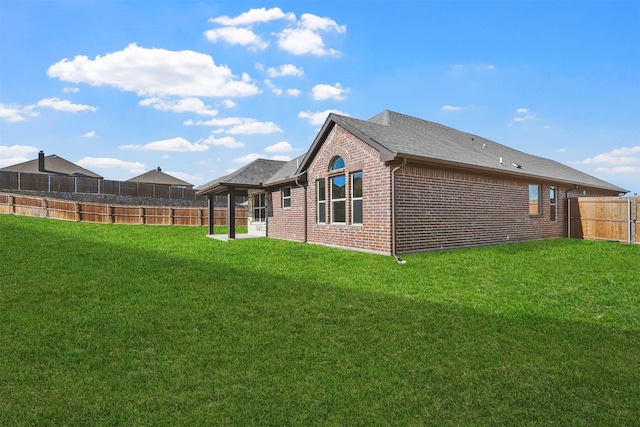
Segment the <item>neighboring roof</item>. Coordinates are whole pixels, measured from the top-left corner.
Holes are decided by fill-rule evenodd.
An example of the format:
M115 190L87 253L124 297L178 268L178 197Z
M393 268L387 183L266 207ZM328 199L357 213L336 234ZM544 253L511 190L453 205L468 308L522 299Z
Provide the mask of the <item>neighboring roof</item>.
M140 175L127 180L129 182L135 182L176 186L193 187L193 185L187 182L172 176L161 171L160 166L156 169L152 170Z
M197 188L197 195L208 194L216 194L225 192L230 188L255 188L257 189L262 188L263 184L276 174L288 162L283 161L263 159L259 158L230 174L216 179Z
M103 177L87 169L81 167L65 159L54 154L50 155L44 156L45 166L45 171L39 171L39 158L25 162L13 165L0 169L1 171L27 173L42 174L48 174L63 175L75 177L88 177L100 179L103 179Z
M435 123L391 111L386 110L367 121L331 113L311 147L298 168L297 173L306 170L326 137L336 123L338 124L378 150L382 161L404 159L433 163L445 166L480 170L517 176L541 179L610 190L622 193L629 191L555 161L525 153L484 138Z

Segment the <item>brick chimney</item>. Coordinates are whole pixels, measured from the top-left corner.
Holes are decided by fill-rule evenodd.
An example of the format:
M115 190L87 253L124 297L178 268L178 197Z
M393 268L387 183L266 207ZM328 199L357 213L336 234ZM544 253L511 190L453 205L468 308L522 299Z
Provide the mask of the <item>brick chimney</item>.
M42 150L39 152L38 159L38 168L39 172L45 172L45 156L43 151Z

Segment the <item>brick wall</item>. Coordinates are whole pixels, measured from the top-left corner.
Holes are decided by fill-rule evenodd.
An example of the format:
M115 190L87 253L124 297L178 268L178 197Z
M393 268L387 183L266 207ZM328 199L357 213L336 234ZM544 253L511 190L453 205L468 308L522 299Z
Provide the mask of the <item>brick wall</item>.
M308 237L309 242L387 254L391 253L391 206L390 169L379 161L379 153L374 149L336 124L308 168L308 192L307 203ZM346 174L346 224L330 224L331 212L330 183L327 178L337 174ZM363 225L355 225L351 223L351 188L350 173L363 172ZM319 178L326 180L326 223L318 224L316 212L316 182ZM334 156L341 156L345 162L345 169L336 173L328 170Z
M562 237L567 235L567 187L558 184L536 181L524 181L502 177L444 170L409 164L397 172L397 253L436 249ZM529 212L529 184L541 185L542 214L532 216ZM557 188L557 221L550 221L551 210L549 196L550 185ZM592 195L604 192L591 190Z
M297 241L305 241L305 188L291 184L291 206L285 209L282 204L282 187L290 187L288 185L275 189L271 191L271 204L270 215L267 220L268 222L268 236L283 239Z

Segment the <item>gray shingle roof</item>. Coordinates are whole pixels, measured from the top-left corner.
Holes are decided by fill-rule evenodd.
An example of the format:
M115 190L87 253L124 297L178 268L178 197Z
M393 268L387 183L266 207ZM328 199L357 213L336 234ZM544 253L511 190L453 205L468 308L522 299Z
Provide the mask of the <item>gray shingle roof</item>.
M193 185L187 182L172 176L160 170L162 169L158 168L127 180L129 182L135 182L157 184L173 186L193 187Z
M283 166L271 177L264 183L266 187L267 186L276 184L290 180L296 176L296 172L305 155L302 155L288 162Z
M628 192L619 187L555 161L525 153L487 139L442 125L387 110L366 121L334 114L329 116L327 123L332 120L366 140L381 152L381 157L385 160L396 158L405 158L428 161L454 166L469 167L524 177L530 177L623 192Z
M0 169L1 171L42 174L46 174L63 175L75 177L88 177L100 179L103 179L103 177L87 169L81 167L65 159L54 154L44 157L45 163L45 172L39 171L39 158L25 162L13 165Z
M252 188L262 188L262 184L265 183L279 171L288 162L274 160L262 159L258 159L230 174L216 179L197 188L197 194L214 194L226 191L226 189L231 187Z

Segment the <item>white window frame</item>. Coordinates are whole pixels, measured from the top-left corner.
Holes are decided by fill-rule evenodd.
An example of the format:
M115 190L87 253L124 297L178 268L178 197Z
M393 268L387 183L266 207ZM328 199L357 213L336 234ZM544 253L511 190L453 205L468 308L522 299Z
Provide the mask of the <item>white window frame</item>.
M324 178L316 180L316 193L317 211L316 209L317 223L320 224L326 224L327 205L326 198L326 181ZM322 205L324 211L322 215L320 214L321 210ZM322 183L322 192L320 187ZM322 199L319 197L322 196Z
M282 208L285 209L290 209L291 207L291 193L292 187L290 186L286 186L288 187L284 187L281 189L282 201ZM288 190L288 196L286 195L285 194L286 190ZM288 205L287 207L287 203L288 201Z
M334 184L334 180L341 177L344 181L344 186L346 187L347 181L345 174L341 174L333 176L329 178L330 185L331 207L331 224L346 224L346 188L344 188L344 197L340 198L334 198L333 190ZM341 204L344 206L344 219L341 221L336 220L335 215L337 211L334 206Z
M550 221L553 222L557 222L558 220L558 196L557 187L553 186L550 186L549 189L550 212ZM553 198L552 196L553 193Z
M252 208L253 222L263 223L266 222L266 193L262 192L263 193L257 193L252 196ZM258 215L258 218L256 218L256 211L262 212L262 215ZM259 201L256 205L256 198Z
M362 171L358 171L351 174L351 221L352 225L363 225L363 199L362 195L363 189L363 175ZM360 188L361 192L360 196L355 196L355 189L356 187L354 183L356 176L360 176L359 177L361 183ZM355 207L355 202L360 201L360 215L361 219L360 222L356 222L355 217L356 208Z
M541 187L542 185L536 184L529 184L528 188L529 192L529 216L540 216L542 213ZM537 190L537 199L532 197L532 190ZM536 210L534 213L531 209L536 205ZM536 202L534 205L534 201Z

